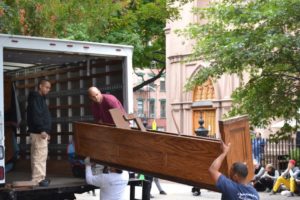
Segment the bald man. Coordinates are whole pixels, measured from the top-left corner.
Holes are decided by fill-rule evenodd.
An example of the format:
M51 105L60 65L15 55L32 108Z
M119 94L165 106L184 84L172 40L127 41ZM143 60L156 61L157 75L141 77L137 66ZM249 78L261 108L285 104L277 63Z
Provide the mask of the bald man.
M95 120L96 122L101 123L114 124L114 122L109 112L109 110L115 108L119 108L124 114L126 113L120 101L114 96L110 94L102 94L100 90L96 87L93 86L88 89L88 95L92 103L91 109Z

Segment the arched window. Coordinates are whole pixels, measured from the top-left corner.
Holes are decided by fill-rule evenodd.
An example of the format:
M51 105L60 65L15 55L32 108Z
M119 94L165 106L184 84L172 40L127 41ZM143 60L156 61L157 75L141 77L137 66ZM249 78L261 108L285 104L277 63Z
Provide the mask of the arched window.
M214 88L211 80L210 79L208 80L200 86L196 86L194 90L193 100L194 102L196 101L209 100L213 100L214 98Z
M212 107L212 100L215 99L215 93L213 84L211 80L210 79L206 81L206 82L199 86L196 86L193 92L193 130L199 128L199 124L198 122L201 115L204 122L204 127L209 130L209 136L214 137L216 133L216 109Z

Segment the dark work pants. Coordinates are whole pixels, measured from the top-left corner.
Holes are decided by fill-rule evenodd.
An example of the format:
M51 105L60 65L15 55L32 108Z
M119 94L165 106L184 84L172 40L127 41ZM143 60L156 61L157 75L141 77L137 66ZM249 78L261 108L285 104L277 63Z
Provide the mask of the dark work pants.
M268 187L268 189L272 190L274 182L272 179L266 178L262 178L254 184L255 189L258 191L265 191Z
M152 186L153 178L152 176L145 175L145 180L148 180L149 182L147 189L147 194L150 200L151 190Z

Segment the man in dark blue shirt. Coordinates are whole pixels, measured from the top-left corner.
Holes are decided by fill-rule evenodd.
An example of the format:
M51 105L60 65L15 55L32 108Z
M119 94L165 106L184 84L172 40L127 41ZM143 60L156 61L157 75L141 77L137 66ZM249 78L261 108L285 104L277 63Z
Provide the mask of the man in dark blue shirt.
M217 189L222 193L222 200L260 200L259 196L256 190L252 186L247 184L246 179L248 172L247 166L241 162L237 162L232 165L230 171L230 179L223 175L219 170L223 161L230 149L230 143L227 145L222 142L221 146L222 150L222 154L217 157L211 165L209 169L209 173L216 184Z
M253 139L252 140L252 154L255 160L257 160L258 163L261 163L261 160L264 153L265 140L261 137L261 133L257 133L255 138Z

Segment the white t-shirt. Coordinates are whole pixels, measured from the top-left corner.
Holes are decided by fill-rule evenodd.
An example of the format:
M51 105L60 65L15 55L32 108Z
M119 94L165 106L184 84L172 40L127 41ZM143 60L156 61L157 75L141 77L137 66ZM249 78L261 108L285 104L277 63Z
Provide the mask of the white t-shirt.
M125 196L125 190L128 183L129 177L129 176L128 172L123 170L124 171L120 174L116 173L107 173L109 174L104 173L93 175L92 172L91 166L86 166L86 180L88 184L100 187L100 200L122 200L126 199Z

